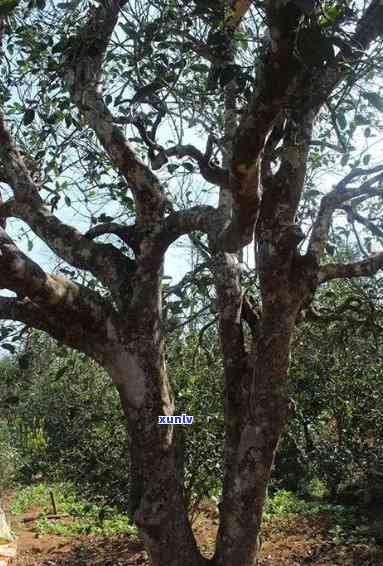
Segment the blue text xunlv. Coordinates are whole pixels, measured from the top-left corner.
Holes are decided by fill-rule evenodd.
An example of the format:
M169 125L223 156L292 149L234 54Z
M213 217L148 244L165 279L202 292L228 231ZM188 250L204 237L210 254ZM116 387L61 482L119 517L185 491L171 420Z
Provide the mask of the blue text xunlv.
M168 424L192 424L193 422L193 416L190 416L183 414L180 416L159 416L158 419L158 423L167 425Z

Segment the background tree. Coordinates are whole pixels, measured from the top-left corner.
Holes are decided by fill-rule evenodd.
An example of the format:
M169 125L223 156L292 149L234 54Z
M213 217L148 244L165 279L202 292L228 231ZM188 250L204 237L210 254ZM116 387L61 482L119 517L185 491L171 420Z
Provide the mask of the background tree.
M136 520L154 565L206 564L197 548L188 519L174 429L158 425L158 415L173 413L174 402L165 366L162 306L164 258L169 246L184 234L191 234L212 273L223 355L225 388L225 464L219 528L214 565L256 564L262 512L277 444L289 410L287 379L291 338L298 318L304 316L317 287L333 279L373 275L383 264L383 253L368 255L368 239L358 242L367 255L362 261L321 263L327 244L339 244L341 225L330 230L336 211L343 213L352 228L358 222L380 239L378 216L383 167L360 148L358 126L371 123L363 132L368 140L375 125L370 109L382 110L382 100L373 79L381 64L380 46L383 29L383 9L380 0L354 4L344 1L281 0L196 3L104 0L97 4L88 1L54 5L1 3L1 32L2 47L1 180L12 194L1 206L0 217L19 219L64 262L82 274L82 280L47 273L21 250L5 230L0 228L0 285L16 295L0 299L0 317L31 325L90 356L107 370L118 389L128 424ZM68 224L58 205L70 206L76 190L86 210L94 196L109 196L118 207L111 214L89 215L94 225L85 231ZM255 309L244 296L241 281L241 249L253 242L259 302ZM193 176L195 162L202 178L213 187L204 204L195 203L184 179L178 190L160 170L176 175L179 168ZM330 190L318 181L318 170L342 167L352 167ZM95 240L107 234L117 236L122 244ZM206 137L204 150L199 147L201 137ZM191 135L185 144L187 124Z

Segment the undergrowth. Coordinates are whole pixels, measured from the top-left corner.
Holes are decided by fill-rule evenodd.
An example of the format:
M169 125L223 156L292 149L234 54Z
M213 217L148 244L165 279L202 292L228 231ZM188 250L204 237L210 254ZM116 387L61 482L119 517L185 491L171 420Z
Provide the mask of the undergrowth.
M113 507L99 503L88 501L80 497L72 483L58 483L49 485L42 483L26 487L20 490L13 503L11 510L14 514L19 515L35 509L39 514L36 523L36 531L42 533L75 536L81 534L87 534L109 536L117 534L127 534L137 538L137 529L131 522L128 516L120 513ZM53 509L52 494L57 509Z

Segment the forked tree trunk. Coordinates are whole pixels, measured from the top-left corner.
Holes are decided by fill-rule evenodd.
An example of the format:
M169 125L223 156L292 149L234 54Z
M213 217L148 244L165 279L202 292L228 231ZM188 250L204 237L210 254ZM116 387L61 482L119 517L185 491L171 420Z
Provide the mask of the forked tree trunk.
M214 566L256 566L259 555L262 515L276 449L288 412L287 382L291 339L297 314L307 291L305 286L295 283L300 279L291 267L292 263L281 257L271 264L265 263L261 286L262 311L254 332L252 353L247 354L242 334L240 313L242 301L239 264L234 255L224 254L216 262L215 279L220 317L220 331L224 357L225 381L225 465L222 501L220 505L220 525L217 538Z
M220 522L215 555L212 561L202 558L189 522L173 426L158 424L158 416L173 414L173 402L165 366L162 334L160 328L160 308L154 308L161 303L151 287L141 298L150 304L131 313L129 326L110 332L114 346L109 349L106 366L119 392L128 423L133 486L135 498L134 515L153 566L206 566L209 562L217 566L254 566L257 562L262 514L275 452L288 411L287 378L291 335L304 293L291 278L292 270L284 267L271 280L268 273L264 281L279 281L262 284L262 314L257 327L252 354L248 354L245 345L241 322L242 294L238 259L234 254L218 253L215 259L214 273L217 291L225 374L225 420L226 426L224 487L220 513Z
M173 406L163 357L161 341L148 338L141 334L140 339L136 342L120 348L114 355L108 370L119 391L122 405L127 418L130 441L131 479L131 492L133 496L133 507L132 512L153 566L202 566L207 563L201 556L192 532L185 503L180 471L177 466L176 436L173 425L159 425L158 420L159 415L173 415Z

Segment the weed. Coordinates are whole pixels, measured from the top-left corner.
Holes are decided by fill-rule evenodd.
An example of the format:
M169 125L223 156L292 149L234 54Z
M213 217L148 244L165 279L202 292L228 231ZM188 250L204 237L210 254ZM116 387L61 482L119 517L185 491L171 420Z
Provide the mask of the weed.
M42 513L36 524L37 532L69 536L75 536L81 534L86 534L110 536L117 534L128 534L137 538L137 529L131 522L128 516L117 512L115 508L85 500L80 497L72 483L61 483L49 485L42 483L21 489L12 505L12 512L19 515L37 507ZM49 515L52 511L51 493L53 492L59 518L50 519Z

